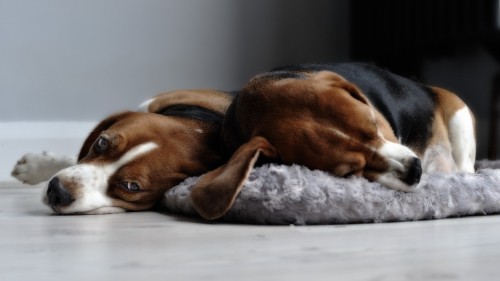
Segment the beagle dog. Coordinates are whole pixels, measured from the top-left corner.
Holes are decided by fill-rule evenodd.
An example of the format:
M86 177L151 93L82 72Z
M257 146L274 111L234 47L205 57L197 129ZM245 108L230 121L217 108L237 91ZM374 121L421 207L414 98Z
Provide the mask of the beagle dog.
M254 165L269 162L304 165L312 169L325 170L338 177L361 176L396 190L413 191L420 180L422 173L462 171L474 173L475 151L476 142L473 114L462 100L447 90L422 85L371 65L357 64L313 64L283 67L254 77L242 90L232 103L226 114L222 129L221 140L228 159L225 164L203 175L192 189L191 198L194 206L201 216L207 219L216 219L224 215L231 207Z
M69 157L57 157L53 154L27 155L15 166L12 175L25 182L32 183L49 180L43 201L58 214L101 214L150 209L159 201L165 191L191 176L197 176L213 169L222 164L222 159L219 149L220 130L225 113L235 94L211 90L185 90L166 93L150 99L141 105L138 112L124 112L113 115L100 122L84 141L76 163Z

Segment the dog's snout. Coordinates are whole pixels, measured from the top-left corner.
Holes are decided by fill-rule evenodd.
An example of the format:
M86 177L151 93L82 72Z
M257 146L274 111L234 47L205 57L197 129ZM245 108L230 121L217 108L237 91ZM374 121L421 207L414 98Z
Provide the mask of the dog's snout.
M420 182L420 179L422 175L422 168L420 159L415 157L411 161L411 163L407 172L406 176L403 181L409 185L412 185Z
M49 182L47 192L47 197L49 205L54 206L66 206L70 204L73 200L72 196L71 195L64 187L61 183L58 177L55 177Z

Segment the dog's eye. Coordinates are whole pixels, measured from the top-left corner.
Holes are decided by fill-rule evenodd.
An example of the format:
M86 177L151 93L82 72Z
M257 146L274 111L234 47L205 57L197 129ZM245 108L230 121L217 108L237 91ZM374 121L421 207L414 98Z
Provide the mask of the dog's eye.
M107 150L107 149L109 146L109 140L104 137L99 137L95 143L94 145L94 149L96 153L100 154Z
M347 178L354 176L361 176L362 172L361 170L353 170L349 172L348 172L342 177Z
M121 185L123 188L129 191L136 192L141 190L141 189L138 183L134 182L122 182Z
M343 175L344 178L348 178L354 176L355 175L355 171L350 171L352 172L349 172Z

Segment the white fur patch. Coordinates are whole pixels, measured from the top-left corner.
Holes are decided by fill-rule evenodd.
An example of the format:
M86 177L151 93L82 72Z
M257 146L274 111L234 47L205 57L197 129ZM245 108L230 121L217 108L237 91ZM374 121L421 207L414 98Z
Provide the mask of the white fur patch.
M464 107L456 112L450 120L449 125L448 123L449 136L452 148L452 154L458 169L462 171L473 173L476 154L476 142L475 138L473 118L468 108Z
M120 168L138 157L155 149L159 146L151 141L137 146L131 149L115 162L103 165L93 164L79 164L65 169L54 175L59 178L61 183L70 182L78 187L72 193L75 201L68 206L57 209L62 213L68 214L71 213L76 213L97 214L123 212L126 210L112 206L112 199L107 195L108 183L109 178ZM42 201L47 202L46 195Z
M407 147L403 145L388 141L386 141L377 152L382 156L389 159L393 159L394 168L403 168L405 163L408 159L412 160L418 156L411 150Z
M424 173L450 173L457 170L457 168L450 149L448 145L439 143L428 147L425 151L424 155L422 158L422 166Z
M389 168L388 170L378 177L376 181L389 187L396 190L408 191L412 190L417 185L410 186L401 180L401 178L405 177L408 170L417 156L414 152L407 147L393 142L386 141L377 152L388 162Z
M150 112L149 109L150 104L154 101L155 98L150 98L152 99L149 99L140 104L137 110L139 112L146 112L146 113Z

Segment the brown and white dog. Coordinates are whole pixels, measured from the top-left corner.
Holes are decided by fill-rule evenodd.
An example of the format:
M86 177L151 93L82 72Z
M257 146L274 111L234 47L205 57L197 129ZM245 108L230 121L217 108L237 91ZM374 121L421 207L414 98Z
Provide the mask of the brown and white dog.
M124 112L113 115L100 122L87 138L82 147L76 164L70 157L58 157L53 154L29 154L22 158L14 168L12 175L24 182L35 183L50 179L42 200L58 214L100 214L149 209L159 201L165 191L189 177L202 174L219 166L222 160L219 151L219 136L223 117L234 95L212 90L185 90L166 93L153 98L143 103L137 112Z
M215 219L222 216L231 206L255 163L260 158L267 162L304 165L312 169L323 170L340 177L361 176L396 190L412 191L420 180L422 173L461 171L474 172L475 152L475 132L473 115L463 101L446 90L422 85L370 65L358 64L291 65L256 76L244 87L227 112L222 131L222 141L226 151L232 155L226 164L204 175L193 188L191 195L195 208L205 219Z
M36 168L43 161L57 173L50 179L44 201L57 213L97 214L149 209L162 198L164 192L188 177L204 174L193 188L191 198L196 209L205 219L217 219L229 210L253 167L257 161L304 165L310 168L323 170L340 177L361 176L396 190L411 191L418 183L423 173L461 171L474 172L475 148L474 118L467 106L455 95L443 89L425 86L369 65L353 64L336 64L332 65L299 65L282 68L256 76L242 90L236 98L231 94L214 91L177 91L155 97L141 106L142 111L161 114L126 112L111 116L100 123L84 142L77 164L57 172L57 169L74 163L64 160L54 162L50 155L24 158L15 167L13 175L26 182L40 174Z

